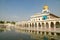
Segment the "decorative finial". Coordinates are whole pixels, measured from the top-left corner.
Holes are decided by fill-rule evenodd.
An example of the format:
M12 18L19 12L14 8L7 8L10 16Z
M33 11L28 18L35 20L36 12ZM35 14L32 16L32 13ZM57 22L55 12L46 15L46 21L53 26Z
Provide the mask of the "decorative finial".
M48 10L48 6L46 4L43 8L44 10Z
M50 12L49 9L50 8L46 5L44 6L43 7L42 13L49 12Z

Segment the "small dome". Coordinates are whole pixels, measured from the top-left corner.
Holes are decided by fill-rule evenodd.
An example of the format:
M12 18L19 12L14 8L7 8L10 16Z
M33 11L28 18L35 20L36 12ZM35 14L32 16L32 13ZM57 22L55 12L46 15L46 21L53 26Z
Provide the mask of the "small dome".
M48 6L46 4L43 8L44 10L48 10Z

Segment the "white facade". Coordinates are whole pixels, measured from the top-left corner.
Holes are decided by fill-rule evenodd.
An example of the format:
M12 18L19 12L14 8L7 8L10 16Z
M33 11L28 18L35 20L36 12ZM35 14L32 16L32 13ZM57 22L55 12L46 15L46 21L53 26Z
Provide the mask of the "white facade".
M17 25L19 29L22 30L27 31L32 33L33 32L39 34L43 34L48 35L46 34L52 35L50 34L57 35L55 34L60 33L60 17L57 16L53 14L48 10L48 6L44 6L44 7L41 13L33 15L34 16L31 16L30 20L26 21L21 21L19 24L17 21L16 27Z

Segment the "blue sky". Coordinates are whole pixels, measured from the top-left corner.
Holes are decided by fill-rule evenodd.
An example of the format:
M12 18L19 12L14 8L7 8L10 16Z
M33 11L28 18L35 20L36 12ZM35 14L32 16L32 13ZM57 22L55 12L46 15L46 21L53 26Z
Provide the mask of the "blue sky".
M40 11L40 14L44 5L48 5L49 6L49 10L54 14L58 16L60 16L60 0L0 0L0 20L4 20L17 21L25 20L30 18L30 16L36 14L34 13L39 13Z

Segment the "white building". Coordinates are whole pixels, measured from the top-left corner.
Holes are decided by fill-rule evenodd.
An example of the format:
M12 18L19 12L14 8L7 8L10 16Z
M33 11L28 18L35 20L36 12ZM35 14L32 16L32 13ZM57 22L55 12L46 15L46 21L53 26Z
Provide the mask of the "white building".
M60 33L60 17L57 16L50 12L48 6L46 4L43 8L42 12L38 14L36 14L32 16L31 16L30 20L26 21L22 21L18 23L18 21L16 24L19 29L25 31L38 34L51 35L59 35Z

